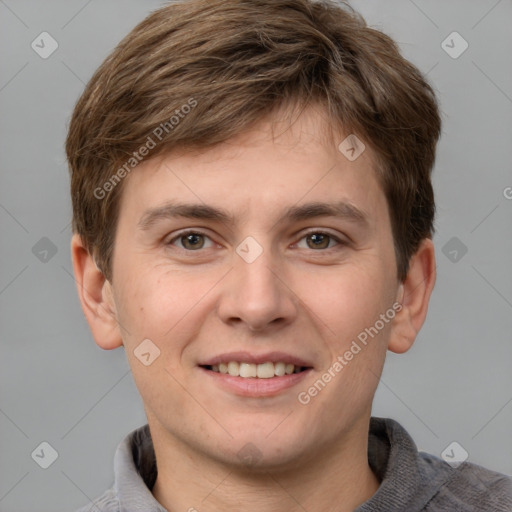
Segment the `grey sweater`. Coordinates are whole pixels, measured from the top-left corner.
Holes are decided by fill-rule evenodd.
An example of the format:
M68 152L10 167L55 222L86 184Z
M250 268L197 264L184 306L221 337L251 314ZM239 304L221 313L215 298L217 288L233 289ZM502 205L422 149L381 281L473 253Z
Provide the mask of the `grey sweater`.
M423 452L419 452L413 440L402 426L394 420L372 417L370 423L368 458L370 466L381 481L378 491L367 501L357 508L355 512L512 512L512 478L466 461L456 468L437 457ZM169 512L156 501L151 492L157 476L156 461L148 425L146 424L125 437L118 447L114 459L115 485L92 502L75 512Z

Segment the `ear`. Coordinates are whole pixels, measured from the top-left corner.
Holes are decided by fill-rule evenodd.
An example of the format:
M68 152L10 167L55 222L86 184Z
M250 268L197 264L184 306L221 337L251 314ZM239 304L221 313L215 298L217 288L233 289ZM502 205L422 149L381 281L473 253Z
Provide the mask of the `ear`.
M397 295L397 301L402 305L402 309L396 314L393 324L388 349L393 352L398 353L406 352L413 344L425 320L429 302L436 278L436 267L434 246L431 239L424 239L416 252L411 258L406 279L400 284Z
M72 238L71 249L74 273L77 284L78 293L82 308L97 345L106 350L114 349L122 345L122 340L117 319L111 284L97 267L93 257L85 247L80 236L75 234Z

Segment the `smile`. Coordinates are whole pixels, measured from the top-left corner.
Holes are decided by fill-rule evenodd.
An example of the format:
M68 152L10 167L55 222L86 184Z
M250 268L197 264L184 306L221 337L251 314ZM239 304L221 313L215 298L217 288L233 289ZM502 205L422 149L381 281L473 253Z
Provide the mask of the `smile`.
M257 354L249 351L238 351L220 354L199 362L198 366L214 387L218 386L229 393L244 397L270 397L275 396L297 385L306 378L313 370L313 363L309 360L289 353L278 351L271 351Z
M228 374L235 377L267 379L275 377L280 377L304 371L307 367L295 366L294 364L282 362L267 362L258 364L243 362L231 361L228 362L205 366L206 369L223 374Z

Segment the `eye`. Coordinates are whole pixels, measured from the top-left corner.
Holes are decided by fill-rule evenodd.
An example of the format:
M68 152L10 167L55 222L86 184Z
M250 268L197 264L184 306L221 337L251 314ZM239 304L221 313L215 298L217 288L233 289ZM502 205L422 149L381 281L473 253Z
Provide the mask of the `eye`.
M190 231L183 232L179 234L169 241L167 245L174 245L175 242L179 242L181 244L181 248L189 251L193 251L205 248L205 241L206 239L210 240L210 248L212 242L207 235L198 231Z
M343 241L331 234L325 232L317 231L312 231L305 234L301 240L306 240L307 248L318 250L319 249L327 249L332 248L331 242L336 242L335 245L347 245ZM300 246L300 242L296 245L301 248L305 248Z

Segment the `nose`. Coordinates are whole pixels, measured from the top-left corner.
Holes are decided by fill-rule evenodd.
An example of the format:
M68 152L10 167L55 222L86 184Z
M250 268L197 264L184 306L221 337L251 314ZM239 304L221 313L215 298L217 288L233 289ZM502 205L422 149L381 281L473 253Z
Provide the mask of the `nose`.
M223 288L218 311L220 318L226 323L233 324L243 324L251 331L263 331L280 327L290 324L296 316L298 299L287 280L283 265L269 250L264 250L254 261L250 262L237 254L233 255L233 268L223 282Z

